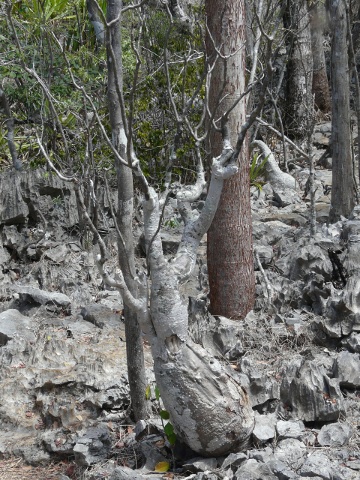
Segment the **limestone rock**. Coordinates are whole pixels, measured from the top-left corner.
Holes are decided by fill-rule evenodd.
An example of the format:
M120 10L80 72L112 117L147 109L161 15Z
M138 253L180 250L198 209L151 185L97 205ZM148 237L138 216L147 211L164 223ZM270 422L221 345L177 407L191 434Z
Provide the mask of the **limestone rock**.
M39 305L45 305L51 307L57 308L59 307L65 311L69 312L71 306L71 302L70 298L66 295L61 293L55 292L51 292L32 287L19 285L12 288L19 294L20 301L27 302L32 302Z
M253 436L256 443L260 443L265 442L275 437L275 432L276 416L275 414L261 415L256 412L255 415L255 426L253 432Z
M300 439L303 435L305 431L305 427L303 421L287 421L279 420L276 424L276 430L278 435L280 439L291 438Z
M353 332L350 336L344 339L343 339L342 343L349 351L357 353L360 353L360 333Z
M75 455L75 461L80 465L89 466L105 460L110 451L112 442L110 434L107 428L103 426L89 428L83 436L79 438L73 450Z
M340 385L350 388L359 388L360 384L360 355L352 353L345 351L340 352L335 362L334 369L334 373L335 377L340 381Z
M313 477L317 476L322 479L327 480L346 480L341 474L334 471L334 467L325 454L321 453L313 453L306 459L300 470L301 477L306 477L304 476Z
M261 478L263 480L277 480L277 478L266 464L260 463L253 459L250 459L243 462L241 466L237 469L234 475L234 479L239 480L257 480Z
M336 423L334 424L324 425L321 429L318 435L318 441L321 446L325 446L336 447L347 445L352 433L352 429L349 424L343 423Z
M247 460L247 456L244 452L241 452L237 453L232 453L227 456L223 462L221 466L221 467L224 471L230 467L234 469L235 469L239 466L246 460Z
M23 315L16 309L10 309L0 313L0 347L4 346L10 340L17 334L30 341L35 342L35 336L32 330L32 322L30 318Z
M121 311L115 311L103 305L99 304L92 304L86 306L81 309L81 314L84 319L89 322L100 328L107 326L120 327L123 323L122 317L121 315Z
M274 453L274 460L282 462L287 468L291 470L296 471L301 467L305 460L306 456L306 447L304 443L298 440L291 438L280 441L277 446Z
M194 473L200 472L200 471L204 472L209 470L211 471L216 469L218 465L218 462L216 458L209 458L197 457L187 461L183 466L184 470L187 471Z
M24 224L29 214L29 209L22 196L21 183L21 174L14 172L8 172L6 180L2 174L0 193L0 224L13 225Z
M342 396L337 379L332 379L328 377L324 368L316 362L299 357L296 357L288 363L284 370L280 391L281 400L285 407L293 418L305 421L333 421L338 419L342 409Z

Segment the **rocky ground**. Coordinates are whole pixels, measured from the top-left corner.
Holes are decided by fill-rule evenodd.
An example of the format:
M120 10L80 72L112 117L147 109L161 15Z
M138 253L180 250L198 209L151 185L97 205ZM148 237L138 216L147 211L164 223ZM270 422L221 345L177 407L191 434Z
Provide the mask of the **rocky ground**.
M208 315L205 240L201 246L196 274L183 290L189 298L190 334L230 366L248 387L256 415L256 424L251 444L246 452L234 453L225 458L198 459L182 445L172 451L163 435L149 349L145 346L147 372L151 391L151 421L134 425L131 419L126 369L124 329L121 296L103 285L94 265L94 256L89 239L80 232L75 196L69 185L45 171L5 172L0 177L0 281L0 426L0 472L3 479L121 479L150 475L154 478L180 476L197 480L235 478L239 480L297 479L354 480L360 478L360 209L356 208L350 218L328 226L331 189L331 159L321 158L328 141L329 123L318 125L314 138L317 165L316 187L317 234L310 239L306 163L300 155L291 157L291 172L296 180L296 189L265 184L261 191L253 187L253 222L257 292L256 306L242 323ZM180 232L179 215L171 201L166 212L163 240L165 250L170 255L175 251ZM116 272L116 239L106 198L99 199L104 206L101 227L113 257L109 267ZM138 240L138 262L143 264L139 224L134 229ZM168 473L155 472L168 462L175 460L175 467Z

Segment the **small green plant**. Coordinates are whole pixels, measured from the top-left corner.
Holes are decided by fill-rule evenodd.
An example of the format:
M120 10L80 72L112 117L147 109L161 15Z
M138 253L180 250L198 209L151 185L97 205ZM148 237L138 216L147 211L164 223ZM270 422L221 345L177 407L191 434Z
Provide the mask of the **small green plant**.
M264 175L266 162L268 161L268 156L264 157L259 163L259 155L260 154L256 153L253 156L252 161L250 165L250 184L251 186L255 186L260 192L264 183L261 179Z
M58 196L53 198L52 200L55 207L59 207L63 205L63 199L60 195Z
M165 435L171 447L175 446L176 439L176 435L174 431L173 425L169 421L170 416L168 411L163 409L160 399L160 393L159 388L155 385L154 391L156 402L156 407L161 420ZM151 397L151 388L149 384L146 389L145 396L148 401Z
M164 222L164 226L171 228L176 228L180 225L178 220L176 218L172 217L172 218L167 220Z

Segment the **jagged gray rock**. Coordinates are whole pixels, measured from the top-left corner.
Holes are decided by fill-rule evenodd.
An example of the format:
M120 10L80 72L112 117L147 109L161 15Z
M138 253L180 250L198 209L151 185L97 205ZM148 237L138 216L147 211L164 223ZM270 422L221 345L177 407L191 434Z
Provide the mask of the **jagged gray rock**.
M346 480L341 473L334 469L334 466L327 456L325 454L316 452L308 456L308 457L303 464L300 470L301 477L313 477L317 476L325 480Z
M340 385L351 388L358 388L360 385L360 354L351 353L346 351L339 352L339 354L335 362L334 369L334 375L340 383Z
M71 300L67 295L61 293L55 292L51 292L32 287L19 285L15 285L13 288L14 291L18 293L21 302L28 303L34 303L40 305L45 305L55 307L59 307L65 311L70 312Z
M278 477L275 476L269 467L265 464L257 462L255 459L250 459L243 462L241 466L237 469L234 475L237 480L260 480L258 479L267 480L277 480Z
M336 447L347 445L352 433L352 429L350 425L346 423L335 423L337 424L324 425L321 429L318 435L318 441L321 446L325 446Z
M257 413L255 415L255 426L253 432L253 436L255 440L255 444L260 443L260 444L269 440L275 437L276 432L275 431L276 419L276 415L274 414L261 415Z
M97 427L89 428L83 436L78 439L73 449L76 461L79 465L90 466L106 459L110 451L112 442L111 436L108 429L104 426L99 426Z
M16 309L10 309L0 313L0 347L6 345L9 340L13 339L16 334L17 334L24 338L28 341L35 342L35 336L32 330L32 322L30 318L23 315Z
M283 379L281 384L280 393L281 400L285 406L292 418L307 421L333 421L338 419L343 410L342 403L342 396L337 379L329 378L324 368L315 361L307 360L299 356L291 360L283 370Z
M301 439L305 431L305 426L303 422L299 420L300 421L289 421L279 420L276 424L276 430L278 435L280 439L293 438L297 439Z
M304 462L307 455L307 452L305 444L297 439L290 438L279 441L275 450L274 455L274 460L282 462L289 469L293 471L298 471Z

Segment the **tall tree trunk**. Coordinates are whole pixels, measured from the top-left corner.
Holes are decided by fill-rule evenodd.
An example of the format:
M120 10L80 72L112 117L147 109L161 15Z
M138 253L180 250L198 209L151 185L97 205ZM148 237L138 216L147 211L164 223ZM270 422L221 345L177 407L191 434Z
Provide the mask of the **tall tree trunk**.
M284 25L288 30L288 36L289 58L287 65L286 76L286 94L285 117L284 126L288 136L303 142L307 138L308 114L312 115L313 106L312 91L312 79L313 63L311 47L311 35L307 4L307 0L287 0L287 7L284 16Z
M324 113L329 113L331 109L331 104L329 84L326 68L326 63L323 43L324 41L324 34L323 36L326 12L323 4L316 3L309 11L311 31L311 43L313 59L313 91L315 98L315 106Z
M253 308L254 302L255 283L252 244L252 227L249 176L249 155L248 142L245 140L239 159L239 172L225 182L219 206L208 234L208 250L207 254L210 291L210 307L213 314L241 320ZM210 60L214 60L217 48L221 48L221 53L225 56L231 54L230 58L218 58L212 74L210 89L210 111L215 112L214 119L218 118L228 110L245 90L245 46L246 33L245 4L244 0L226 0L222 3L215 0L206 0L207 21L209 32L206 42L207 55ZM240 128L246 118L246 102L242 99L231 112L228 124L231 144L235 145ZM222 134L212 129L210 136L210 151L212 157L219 155L222 149ZM218 99L223 99L218 106Z
M120 267L123 273L125 281L130 292L136 297L134 249L132 231L133 209L133 181L132 170L115 159L118 185L118 205L117 220L122 239L118 239L118 254ZM108 31L107 46L108 78L108 97L111 127L112 131L112 142L123 158L126 158L127 140L121 108L122 82L123 78L122 65L121 34L121 19L115 22ZM138 322L136 313L124 302L125 329L127 354L128 376L133 412L136 420L146 418L147 414L145 396L146 384L142 338L141 330ZM107 22L113 20L121 15L122 0L109 0L107 4Z
M346 5L343 0L332 0L328 2L331 19L332 33L331 60L331 82L332 104L332 132L331 136L332 150L332 191L330 217L331 221L335 221L339 220L341 216L348 217L355 205L355 195L351 146L350 106L349 95L349 71L348 58Z

